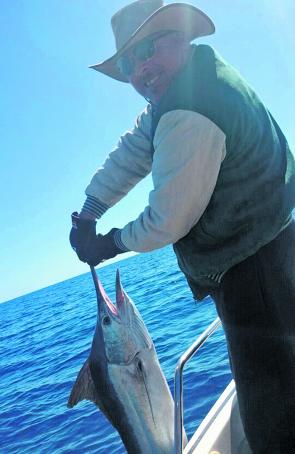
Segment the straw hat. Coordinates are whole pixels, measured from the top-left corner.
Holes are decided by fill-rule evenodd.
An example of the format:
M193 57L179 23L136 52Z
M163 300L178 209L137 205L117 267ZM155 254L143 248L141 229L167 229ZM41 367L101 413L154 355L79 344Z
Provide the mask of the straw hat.
M111 22L116 44L116 53L108 59L102 62L89 66L92 68L122 82L128 82L127 78L121 74L116 65L116 61L121 55L138 42L150 35L160 31L171 30L184 32L190 41L198 37L213 34L215 30L214 24L208 16L200 10L193 6L185 3L173 3L168 5L164 5L162 0L138 0L120 9L112 18Z

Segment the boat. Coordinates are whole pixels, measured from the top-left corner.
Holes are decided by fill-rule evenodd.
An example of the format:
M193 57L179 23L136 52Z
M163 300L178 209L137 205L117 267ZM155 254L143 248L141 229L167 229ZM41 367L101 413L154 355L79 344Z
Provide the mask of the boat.
M234 380L232 380L223 392L195 432L185 447L183 445L183 433L182 429L183 425L183 370L186 363L200 348L211 335L220 327L221 323L220 319L216 318L212 324L206 329L186 351L178 361L175 373L174 388L175 412L175 425L174 429L175 441L175 454L253 454L246 439L242 424L237 401L236 390Z

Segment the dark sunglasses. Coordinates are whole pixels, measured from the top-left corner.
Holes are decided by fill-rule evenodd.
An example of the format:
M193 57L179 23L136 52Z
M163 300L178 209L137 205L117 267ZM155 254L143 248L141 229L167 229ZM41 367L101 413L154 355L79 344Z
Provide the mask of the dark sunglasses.
M156 50L155 45L155 41L164 36L172 32L168 31L161 33L144 39L134 46L132 51L132 55L138 60L143 62L149 59L154 55ZM133 59L126 55L123 55L117 59L116 65L123 76L128 77L132 75L134 71L135 64Z

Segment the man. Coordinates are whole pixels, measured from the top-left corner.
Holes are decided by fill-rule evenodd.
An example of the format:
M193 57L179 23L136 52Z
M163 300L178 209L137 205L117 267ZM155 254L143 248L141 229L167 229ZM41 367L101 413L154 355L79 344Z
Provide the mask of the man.
M295 227L291 212L295 205L295 163L286 139L273 117L244 79L209 46L189 44L194 38L214 33L214 25L206 15L191 5L175 3L164 6L161 0L139 0L123 8L112 17L112 25L118 49L113 57L92 67L117 80L130 83L148 102L148 106L139 117L132 131L125 133L102 167L95 175L86 190L87 198L81 212L72 214L71 244L82 261L95 265L128 250L140 252L153 250L172 243L180 266L196 299L211 295L214 300L226 334L232 371L235 378L240 411L247 438L254 454L295 452L295 283ZM106 235L96 235L95 222L151 170L154 188L149 197L149 204L136 220L132 221L122 229L113 229Z

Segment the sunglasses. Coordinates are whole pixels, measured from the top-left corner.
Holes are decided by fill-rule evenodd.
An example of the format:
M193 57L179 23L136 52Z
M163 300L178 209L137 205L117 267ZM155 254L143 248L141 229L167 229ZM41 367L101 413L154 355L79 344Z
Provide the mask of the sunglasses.
M132 75L134 71L135 67L135 62L133 56L137 60L142 62L147 60L151 58L155 54L156 50L155 43L158 39L171 33L170 31L161 33L154 36L146 38L134 46L132 50L132 55L131 57L125 54L118 58L116 65L119 70L123 76L128 77Z

